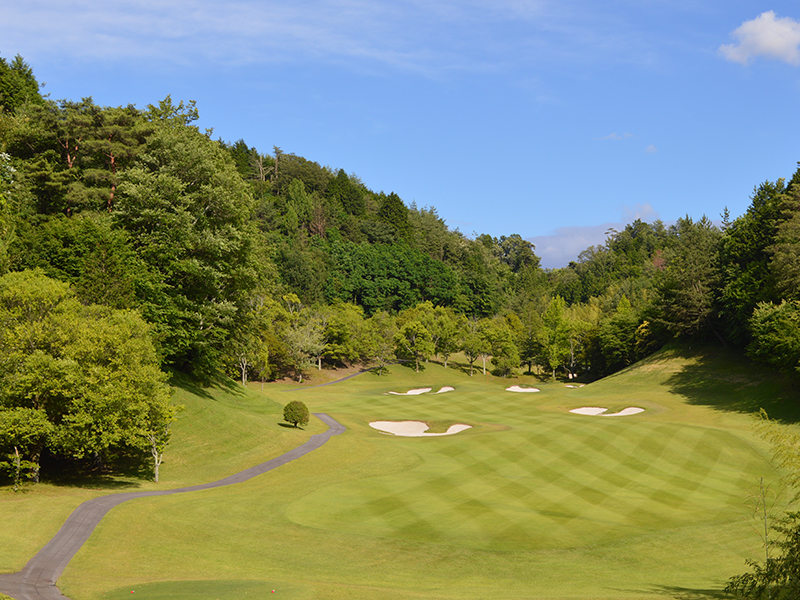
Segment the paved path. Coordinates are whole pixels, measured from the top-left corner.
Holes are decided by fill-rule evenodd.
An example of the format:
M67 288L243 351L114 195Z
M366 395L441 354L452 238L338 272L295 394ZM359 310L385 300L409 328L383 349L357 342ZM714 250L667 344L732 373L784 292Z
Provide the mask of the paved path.
M112 508L131 499L150 496L161 496L209 489L243 482L288 463L320 447L332 436L344 432L346 428L325 413L313 413L330 427L325 433L315 435L302 445L274 459L214 482L189 487L160 491L134 492L107 495L84 502L70 516L58 532L25 566L20 572L9 574L0 574L0 592L19 600L69 600L56 586L56 582L71 559L89 537L104 515Z

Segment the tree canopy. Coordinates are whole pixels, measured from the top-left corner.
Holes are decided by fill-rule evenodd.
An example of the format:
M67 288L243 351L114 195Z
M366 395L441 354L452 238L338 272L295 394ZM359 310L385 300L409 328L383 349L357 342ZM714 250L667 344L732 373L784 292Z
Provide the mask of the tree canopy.
M7 456L13 446L21 449L30 465L31 478L38 480L40 463L45 452L81 459L87 458L111 463L118 455L142 453L148 449L150 432L166 427L173 417L174 410L170 403L171 394L150 336L150 328L136 312L79 303L70 285L45 277L40 270L5 274L0 281L0 412L6 424L2 445Z
M290 401L284 408L284 420L287 422L292 424L296 427L308 424L309 418L309 412L307 407L302 401Z

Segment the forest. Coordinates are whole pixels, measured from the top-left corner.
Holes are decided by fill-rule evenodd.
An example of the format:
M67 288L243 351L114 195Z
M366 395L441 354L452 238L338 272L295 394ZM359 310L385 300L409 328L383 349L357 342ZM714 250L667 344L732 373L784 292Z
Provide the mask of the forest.
M30 66L20 57L0 60L0 469L10 478L22 472L37 480L42 462L107 467L135 459L156 476L176 408L170 404L169 377L184 376L201 383L229 376L246 385L248 380L303 379L317 369L347 366L381 367L399 359L418 371L431 359L446 365L455 354L463 357L470 371L509 377L522 371L589 382L615 372L675 341L708 342L732 348L763 364L800 376L800 171L755 185L747 212L733 219L722 206L719 227L707 216L679 218L674 224L636 221L609 233L604 244L587 248L565 268L543 269L532 245L518 234L496 237L450 229L434 208L406 204L395 192L373 191L356 175L297 155L214 138L212 130L199 131L196 103L165 98L143 108L97 106L92 99L54 100L44 95Z

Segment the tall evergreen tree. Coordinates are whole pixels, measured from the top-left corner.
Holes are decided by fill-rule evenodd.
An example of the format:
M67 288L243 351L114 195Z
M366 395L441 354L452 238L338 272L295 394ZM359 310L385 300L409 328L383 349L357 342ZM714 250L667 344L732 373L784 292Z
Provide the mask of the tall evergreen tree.
M701 336L713 330L713 319L715 314L714 297L720 283L719 262L719 245L721 232L705 217L695 222L688 216L680 219L670 230L671 244L665 253L666 267L658 273L657 286L659 296L657 304L660 311L660 318L676 337Z

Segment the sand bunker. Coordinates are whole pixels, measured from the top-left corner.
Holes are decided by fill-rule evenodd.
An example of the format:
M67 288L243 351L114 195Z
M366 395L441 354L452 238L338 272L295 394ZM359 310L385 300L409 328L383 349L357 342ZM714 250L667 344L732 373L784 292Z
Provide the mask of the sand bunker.
M515 385L505 389L506 391L528 393L537 392L541 391L537 388L525 388Z
M584 387L584 384L576 385L570 384L566 384L565 387L574 389Z
M404 421L400 422L392 421L377 421L370 422L370 426L382 432L405 437L417 437L436 436L453 435L472 427L465 424L457 424L451 425L445 433L425 433L429 427L426 423L419 421Z
M449 392L454 390L456 389L450 386L445 386L440 389L440 390L436 392L436 394Z
M430 392L432 388L416 388L418 389L413 389L406 392L397 392L391 391L387 394L398 395L417 395L425 393Z
M644 412L644 408L632 407L628 407L617 413L603 414L609 409L598 407L582 407L580 408L573 409L568 412L577 414L595 416L610 417L627 416Z

